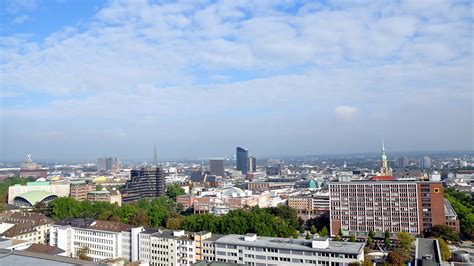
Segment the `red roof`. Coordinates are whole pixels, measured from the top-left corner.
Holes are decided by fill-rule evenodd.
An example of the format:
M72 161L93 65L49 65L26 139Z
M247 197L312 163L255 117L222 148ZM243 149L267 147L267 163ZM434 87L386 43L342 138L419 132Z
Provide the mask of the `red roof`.
M371 180L376 181L395 181L396 179L392 176L373 176Z

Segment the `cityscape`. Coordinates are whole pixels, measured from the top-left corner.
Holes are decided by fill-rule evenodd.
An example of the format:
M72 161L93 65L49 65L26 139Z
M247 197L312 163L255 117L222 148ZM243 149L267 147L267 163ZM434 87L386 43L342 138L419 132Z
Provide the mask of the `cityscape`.
M472 1L151 1L74 1L0 0L0 216L0 265L201 266L253 265L395 266L474 265L474 138L472 66Z

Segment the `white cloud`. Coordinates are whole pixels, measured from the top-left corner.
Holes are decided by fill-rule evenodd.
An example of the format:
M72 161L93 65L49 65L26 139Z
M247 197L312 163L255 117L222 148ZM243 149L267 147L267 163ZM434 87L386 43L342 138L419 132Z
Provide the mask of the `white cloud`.
M14 23L17 24L22 24L28 20L29 20L30 17L27 15L23 15L19 16L14 19Z
M356 107L345 105L340 105L342 106L337 106L334 110L335 113L337 117L341 119L346 121L350 121L356 114L358 110Z

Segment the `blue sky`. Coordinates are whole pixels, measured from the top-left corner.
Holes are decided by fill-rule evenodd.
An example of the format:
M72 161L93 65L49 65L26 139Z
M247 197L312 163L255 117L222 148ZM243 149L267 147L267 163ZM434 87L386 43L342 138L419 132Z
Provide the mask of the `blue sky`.
M473 150L472 18L470 1L331 1L135 1L1 0L0 18L1 91L0 160L21 160L27 152L42 160L93 160L98 156L113 155L126 159L147 159L156 143L161 159L229 156L238 145L246 147L256 156L316 154L377 151L383 134L388 149L396 151L433 150Z

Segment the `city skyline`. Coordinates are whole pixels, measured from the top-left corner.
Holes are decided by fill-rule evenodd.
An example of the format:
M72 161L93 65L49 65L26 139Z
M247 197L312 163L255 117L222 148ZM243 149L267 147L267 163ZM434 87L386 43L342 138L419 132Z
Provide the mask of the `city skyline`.
M404 2L374 3L308 2L239 3L219 1L214 3L151 3L147 1L118 2L96 1L87 3L24 1L2 1L0 35L1 54L0 161L22 161L26 153L32 153L37 160L93 160L106 154L126 159L150 157L152 147L156 142L159 159L175 158L228 157L238 145L248 148L256 157L377 152L383 135L389 151L414 151L473 150L471 2Z

